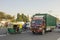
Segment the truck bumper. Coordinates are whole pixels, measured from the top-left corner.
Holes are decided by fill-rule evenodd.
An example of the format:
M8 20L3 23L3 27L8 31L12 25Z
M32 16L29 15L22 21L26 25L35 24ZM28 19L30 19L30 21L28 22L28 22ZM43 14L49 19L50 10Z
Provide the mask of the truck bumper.
M33 29L31 30L37 33L42 32L42 30L38 29Z

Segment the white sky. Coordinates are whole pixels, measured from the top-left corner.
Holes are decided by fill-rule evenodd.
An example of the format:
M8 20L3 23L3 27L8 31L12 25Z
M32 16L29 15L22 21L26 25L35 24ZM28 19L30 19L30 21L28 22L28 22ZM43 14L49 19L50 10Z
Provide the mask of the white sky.
M57 17L60 18L60 0L0 0L0 11L2 11L6 13L8 13L12 15L15 15L15 17L17 13L24 13L24 14L32 16L33 15L36 13L48 13Z

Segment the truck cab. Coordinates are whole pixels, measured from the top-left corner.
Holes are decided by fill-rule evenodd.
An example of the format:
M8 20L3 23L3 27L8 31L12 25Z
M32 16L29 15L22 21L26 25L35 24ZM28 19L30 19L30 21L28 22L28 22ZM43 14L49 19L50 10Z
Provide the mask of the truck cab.
M31 23L31 29L33 34L37 33L41 33L44 34L45 32L45 21L43 17L33 17Z

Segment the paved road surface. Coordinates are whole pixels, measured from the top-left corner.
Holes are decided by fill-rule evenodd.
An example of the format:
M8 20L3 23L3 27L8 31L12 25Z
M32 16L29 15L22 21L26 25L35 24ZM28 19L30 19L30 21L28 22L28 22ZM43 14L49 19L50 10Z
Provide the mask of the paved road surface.
M24 32L21 34L11 34L13 35L10 34L6 36L0 36L0 40L57 40L60 36L60 32L49 32L44 35L34 35L30 32Z

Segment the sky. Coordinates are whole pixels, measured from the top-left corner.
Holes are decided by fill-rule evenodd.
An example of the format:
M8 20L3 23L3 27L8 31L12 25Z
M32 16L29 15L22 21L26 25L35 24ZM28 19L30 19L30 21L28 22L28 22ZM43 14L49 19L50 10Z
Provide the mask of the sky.
M47 13L59 18L60 20L60 0L0 0L0 11L4 12L8 14L15 15L15 17L17 13L21 13L19 14L24 13L26 15L32 16L33 15L37 13Z

